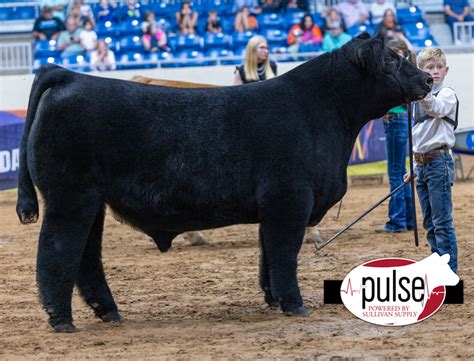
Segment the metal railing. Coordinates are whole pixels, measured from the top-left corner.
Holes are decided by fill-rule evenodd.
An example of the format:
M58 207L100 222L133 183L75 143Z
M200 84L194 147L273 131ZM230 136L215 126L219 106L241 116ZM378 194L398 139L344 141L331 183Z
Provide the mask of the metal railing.
M463 45L474 44L473 33L474 21L469 21L471 22L455 22L453 25L453 30L454 44L457 45Z
M23 42L21 43L8 43L0 44L0 72L8 72L12 71L19 72L32 72L32 66L33 62L32 51L31 43L27 42Z

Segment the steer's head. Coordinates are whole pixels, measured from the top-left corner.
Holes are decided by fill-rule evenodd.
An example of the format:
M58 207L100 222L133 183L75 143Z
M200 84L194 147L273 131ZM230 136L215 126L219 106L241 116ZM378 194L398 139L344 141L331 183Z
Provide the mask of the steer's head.
M390 107L424 98L430 92L433 81L430 75L420 70L413 64L406 59L398 55L389 48L385 46L383 40L377 37L373 38L365 33L360 35L347 44L341 49L351 62L357 69L364 83L367 87L366 91L374 103L383 106L388 106ZM361 87L360 91L365 91Z

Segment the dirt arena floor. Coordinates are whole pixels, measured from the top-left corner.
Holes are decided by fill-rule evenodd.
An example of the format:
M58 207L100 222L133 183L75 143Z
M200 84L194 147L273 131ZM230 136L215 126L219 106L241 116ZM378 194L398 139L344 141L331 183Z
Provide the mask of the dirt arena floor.
M75 324L81 331L75 334L56 334L46 324L46 315L39 306L35 281L35 259L40 223L21 227L14 212L16 194L13 190L0 193L0 359L177 359L181 360L248 359L413 359L474 359L474 195L474 182L457 182L454 188L455 225L459 242L459 275L465 282L465 303L461 305L445 305L432 317L418 324L395 328L372 325L356 318L342 305L324 305L323 300L323 281L327 279L343 279L352 268L365 261L380 257L405 257L418 260L430 254L422 231L420 247L415 248L412 234L385 235L373 232L384 224L388 206L382 206L318 255L313 245L305 243L299 257L299 279L303 297L312 314L306 318L288 317L275 310L266 307L258 287L258 262L257 227L253 225L236 226L204 232L210 242L209 246L192 247L180 236L169 252L161 254L146 236L118 222L108 214L105 228L103 257L109 283L125 322L113 325L104 323L95 318L76 293L73 300ZM340 218L335 220L337 208L333 208L321 223L322 236L326 239L355 218L387 193L387 185L350 186L344 201Z

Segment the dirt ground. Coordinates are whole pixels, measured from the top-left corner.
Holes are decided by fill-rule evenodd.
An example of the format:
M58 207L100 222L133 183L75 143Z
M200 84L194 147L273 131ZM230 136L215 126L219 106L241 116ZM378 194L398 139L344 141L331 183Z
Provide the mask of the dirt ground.
M395 256L419 260L430 254L422 231L420 247L415 248L412 233L389 235L373 232L384 225L388 205L383 205L319 254L315 253L313 245L305 243L299 257L299 280L305 302L312 314L305 318L288 317L265 306L258 284L258 263L257 226L243 225L204 232L210 242L209 246L192 247L180 236L169 252L161 254L146 236L120 223L108 215L105 228L103 258L110 286L125 322L116 325L106 324L95 318L76 293L73 300L73 312L76 326L81 330L75 334L56 334L49 328L45 312L40 308L35 281L35 259L40 223L21 227L14 211L16 196L14 191L0 192L0 359L191 359L377 359L393 358L438 359L474 359L474 237L474 185L473 181L456 183L454 190L455 225L459 244L459 275L465 282L465 303L461 305L445 305L432 317L418 324L394 328L372 325L356 318L342 305L324 305L323 300L323 280L342 279L352 268L373 258ZM351 186L344 200L340 219L334 220L338 208L333 208L321 223L321 233L326 239L354 219L387 193L387 185Z

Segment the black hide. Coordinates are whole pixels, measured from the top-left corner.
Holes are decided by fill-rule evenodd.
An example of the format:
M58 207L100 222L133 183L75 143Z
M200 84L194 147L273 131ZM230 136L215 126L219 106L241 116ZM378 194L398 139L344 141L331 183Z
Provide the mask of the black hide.
M384 47L380 40L361 36L338 50L318 57L277 78L247 85L206 89L178 89L82 75L49 64L38 71L32 89L22 144L17 211L22 222L26 223L37 220L38 206L33 183L44 196L45 210L39 245L37 271L41 300L50 317L49 323L59 331L72 331L71 296L74 283L78 286L82 296L100 318L107 321L120 318L104 276L100 254L105 205L109 205L122 219L151 236L162 251L166 251L178 233L243 223L259 223L261 248L260 282L267 303L280 306L283 311L293 314L305 314L296 277L297 258L306 226L317 224L325 214L346 193L346 168L353 144L360 129L369 120L382 115L393 106L424 96L429 91L428 76Z

